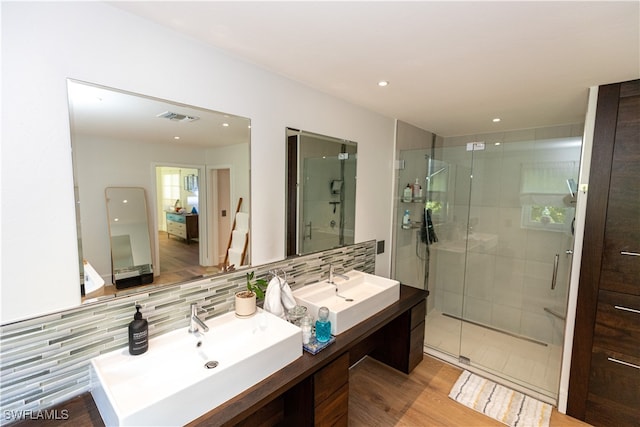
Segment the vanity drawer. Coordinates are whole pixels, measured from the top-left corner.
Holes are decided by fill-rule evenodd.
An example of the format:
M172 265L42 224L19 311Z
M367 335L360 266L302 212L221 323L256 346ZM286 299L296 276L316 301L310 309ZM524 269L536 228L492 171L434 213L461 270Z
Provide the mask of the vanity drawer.
M640 297L622 293L600 290L599 294L594 333L594 346L624 354L640 358Z
M318 372L314 376L314 392L315 404L318 405L335 393L338 392L341 387L348 382L349 372L349 356L347 352L333 362Z
M640 358L627 356L594 346L592 356L589 384L588 400L585 421L594 425L634 425L640 417L640 408L638 404L640 400Z
M347 426L348 422L349 360L349 353L347 352L331 363L313 375L314 403L314 425L319 426Z
M411 316L410 329L414 329L420 324L425 322L426 312L426 300L425 300L415 306L411 310Z

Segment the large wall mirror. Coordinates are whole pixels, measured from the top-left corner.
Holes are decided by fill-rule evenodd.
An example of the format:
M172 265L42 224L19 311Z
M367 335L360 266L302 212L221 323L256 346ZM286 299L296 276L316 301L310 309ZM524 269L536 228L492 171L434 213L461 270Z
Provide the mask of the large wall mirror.
M81 271L80 284L85 300L135 291L131 286L121 292L115 285L105 193L108 187L138 187L146 193L153 280L148 286L174 284L224 271L232 233L242 226L249 242L250 182L250 119L73 80L68 80L69 101ZM84 293L85 273L91 271L106 283L99 289ZM243 247L244 253L235 268L250 265L250 247ZM235 221L241 214L243 220Z
M356 185L357 153L357 144L354 142L298 130L287 127L287 189L286 252L287 256L300 255L347 245L354 243Z

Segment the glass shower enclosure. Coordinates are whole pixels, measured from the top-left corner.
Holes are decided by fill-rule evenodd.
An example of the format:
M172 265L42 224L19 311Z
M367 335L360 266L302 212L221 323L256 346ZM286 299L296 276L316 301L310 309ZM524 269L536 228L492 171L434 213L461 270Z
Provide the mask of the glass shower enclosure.
M573 239L575 196L581 150L581 137L567 137L514 142L472 142L438 148L400 151L397 195L394 277L405 284L429 290L425 337L426 352L464 367L497 377L537 397L552 403L557 399ZM423 197L402 198L407 184L415 183L416 177L422 189ZM402 218L409 212L411 226L402 228Z

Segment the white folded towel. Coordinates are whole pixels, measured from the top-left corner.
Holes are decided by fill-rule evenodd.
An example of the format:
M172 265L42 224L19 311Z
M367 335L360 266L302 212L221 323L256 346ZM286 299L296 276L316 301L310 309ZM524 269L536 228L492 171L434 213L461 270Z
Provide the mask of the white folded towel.
M284 281L282 286L281 293L281 300L283 305L286 310L289 310L296 306L296 302L291 289L288 283Z
M235 228L239 230L248 230L249 228L249 214L247 213L242 212L238 212L235 217L236 221L236 226Z
M233 230L232 235L231 248L236 249L242 251L244 248L246 242L247 236L247 230Z
M286 320L285 312L282 304L281 297L281 292L280 281L278 277L272 278L267 287L264 304L263 306L264 310L273 314L274 315Z
M241 250L230 248L228 251L228 265L233 265L239 268L241 264L242 258L242 250Z

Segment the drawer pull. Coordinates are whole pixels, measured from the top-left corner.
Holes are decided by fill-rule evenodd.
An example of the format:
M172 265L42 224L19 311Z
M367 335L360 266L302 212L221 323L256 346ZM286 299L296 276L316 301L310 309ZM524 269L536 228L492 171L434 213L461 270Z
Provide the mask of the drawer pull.
M640 369L640 366L635 364L623 361L615 358L609 357L607 359L612 362L613 362L627 366L637 369Z
M614 305L614 308L620 310L632 312L638 314L640 314L640 310L630 308L622 306Z
M621 251L620 253L621 255L634 256L640 257L640 253L627 251Z

